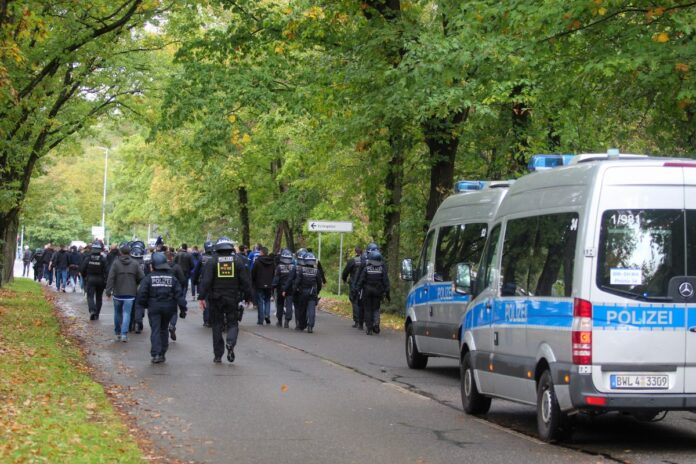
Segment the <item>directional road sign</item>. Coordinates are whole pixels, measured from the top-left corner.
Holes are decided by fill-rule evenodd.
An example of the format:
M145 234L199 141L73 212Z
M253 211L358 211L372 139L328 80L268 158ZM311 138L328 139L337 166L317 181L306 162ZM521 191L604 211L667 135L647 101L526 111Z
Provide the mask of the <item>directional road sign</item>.
M308 220L308 230L311 232L353 232L353 227L352 222L332 221L326 221Z

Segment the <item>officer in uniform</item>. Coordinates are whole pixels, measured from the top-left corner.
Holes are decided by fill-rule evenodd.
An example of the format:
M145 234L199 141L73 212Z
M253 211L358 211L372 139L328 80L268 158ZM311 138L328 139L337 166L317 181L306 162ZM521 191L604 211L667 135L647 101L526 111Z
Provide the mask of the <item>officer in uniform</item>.
M364 317L363 313L361 311L359 292L357 288L357 282L361 266L362 254L362 248L358 245L355 249L355 256L348 261L342 273L342 280L347 284L349 279L350 289L349 298L352 305L354 325L351 327L356 328L362 328Z
M205 311L206 299L210 306L210 315L212 327L214 358L214 363L220 363L226 346L228 352L227 359L232 363L235 359L234 348L236 344L239 331L239 322L242 316L241 301L250 302L252 293L248 271L240 258L234 254L234 244L228 237L220 237L215 244L215 254L208 262L203 270L198 298L200 308ZM226 339L223 340L223 326L227 327Z
M99 319L107 277L107 266L106 259L101 253L103 250L102 242L96 241L91 245L91 253L87 259L82 260L80 267L80 271L85 281L90 320L95 320Z
M280 254L279 263L275 270L272 286L276 293L276 308L277 326L282 327L284 318L284 327L289 329L289 323L292 319L293 313L293 281L295 274L295 266L293 263L293 257L292 252L288 249L283 249Z
M131 257L140 267L143 271L144 276L148 274L150 270L144 261L145 249L145 244L141 241L133 241L128 244L131 249ZM130 322L129 331L139 334L143 331L143 323L145 308L140 306L136 301L134 308L134 314Z
M165 357L168 347L169 335L168 331L169 321L176 312L178 305L180 311L179 315L182 319L186 317L187 307L185 295L179 282L172 274L164 253L154 253L151 261L152 271L144 278L139 287L135 306L148 309L148 318L151 329L151 363L162 363L166 361Z
M357 286L361 293L365 312L366 334L371 335L374 333L379 334L380 330L379 326L380 320L380 306L382 298L386 297L390 301L390 285L387 270L380 252L376 250L368 252L366 265L362 269L358 279Z
M201 261L195 270L192 280L192 284L197 288L201 285L201 278L203 270L210 260L212 259L214 250L214 243L209 240L204 243L204 252L201 257ZM204 327L211 327L210 318L210 306L207 300L205 302L205 308L203 311L203 323Z
M313 333L313 329L315 324L315 317L316 305L318 301L318 295L322 287L322 282L321 275L316 265L316 259L313 253L306 252L300 259L299 257L293 284L300 303L296 307L296 330L303 330L307 327L308 333Z

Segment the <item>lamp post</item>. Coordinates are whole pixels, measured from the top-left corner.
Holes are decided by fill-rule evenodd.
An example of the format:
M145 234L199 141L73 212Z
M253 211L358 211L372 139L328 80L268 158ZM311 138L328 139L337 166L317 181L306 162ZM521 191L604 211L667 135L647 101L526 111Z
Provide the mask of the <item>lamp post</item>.
M107 177L108 157L109 151L108 147L97 146L95 147L101 149L105 151L104 160L104 173L103 188L102 211L102 215L101 226L103 231L104 237L101 238L105 240L106 233L105 224L105 209L106 203L107 181Z

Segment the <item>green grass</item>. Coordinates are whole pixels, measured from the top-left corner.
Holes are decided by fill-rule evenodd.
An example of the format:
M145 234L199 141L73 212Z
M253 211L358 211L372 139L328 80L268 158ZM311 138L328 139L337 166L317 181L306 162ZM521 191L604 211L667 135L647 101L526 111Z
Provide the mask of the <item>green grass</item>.
M144 462L143 455L128 429L113 409L101 385L92 380L79 350L72 342L61 335L58 322L51 306L44 298L39 285L27 279L19 279L0 291L0 462L56 462L87 463L118 462L124 463Z
M319 305L321 309L347 318L352 319L352 307L348 295L344 294L340 295L335 294L322 290L320 295L321 299ZM397 313L388 312L389 307L383 303L381 314L381 326L389 327L398 330L402 330L405 323L405 319L401 314Z

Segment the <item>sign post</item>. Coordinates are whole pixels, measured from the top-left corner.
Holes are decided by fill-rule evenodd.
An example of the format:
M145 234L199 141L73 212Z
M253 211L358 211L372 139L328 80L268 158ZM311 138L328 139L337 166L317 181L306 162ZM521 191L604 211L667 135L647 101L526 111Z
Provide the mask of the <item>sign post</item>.
M353 229L352 222L342 221L328 221L308 220L308 230L311 232L318 232L318 260L321 261L321 232L336 232L340 233L340 244L338 276L338 295L341 295L341 276L342 266L343 244L343 233L352 233Z

